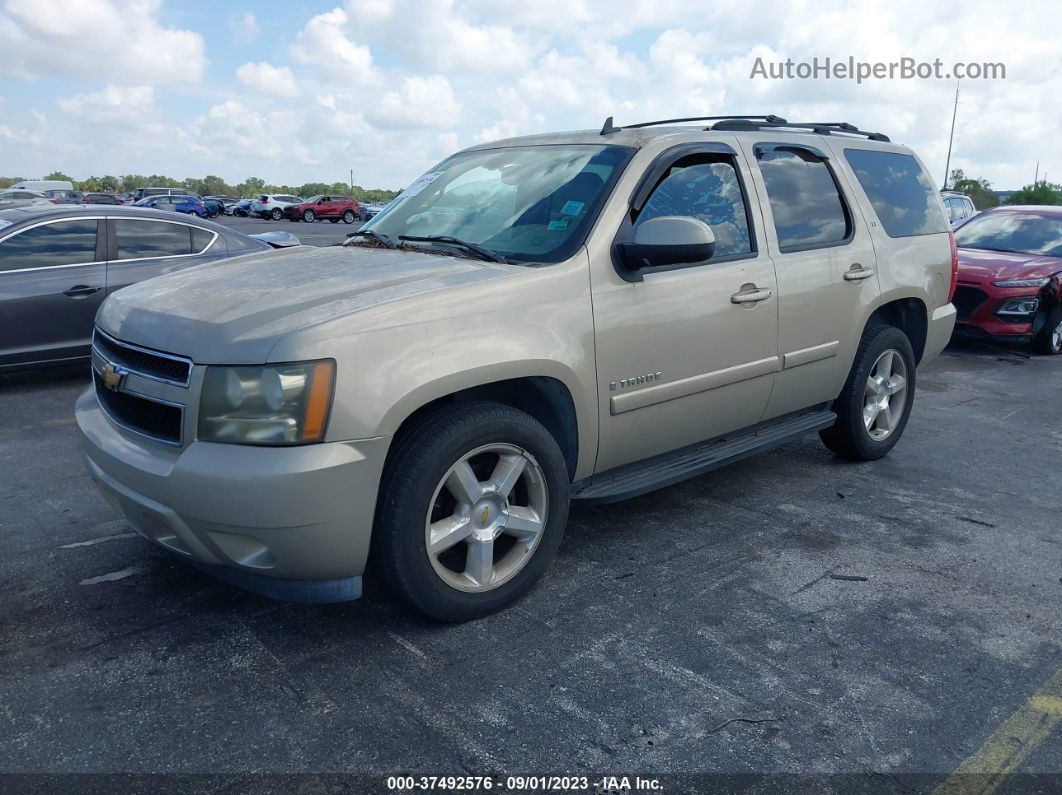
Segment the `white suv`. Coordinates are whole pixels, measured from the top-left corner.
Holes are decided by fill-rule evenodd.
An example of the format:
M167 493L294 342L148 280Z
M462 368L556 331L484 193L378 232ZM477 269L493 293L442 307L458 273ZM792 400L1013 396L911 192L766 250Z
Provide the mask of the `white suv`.
M302 203L303 199L292 195L272 194L264 194L251 204L249 214L254 217L269 218L273 220L281 220L284 216L284 210L289 206Z

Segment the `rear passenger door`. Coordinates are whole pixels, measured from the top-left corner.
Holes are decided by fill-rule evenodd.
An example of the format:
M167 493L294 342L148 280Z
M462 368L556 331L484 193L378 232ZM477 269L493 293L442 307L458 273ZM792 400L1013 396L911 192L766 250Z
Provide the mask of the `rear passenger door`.
M107 295L121 288L150 278L227 256L225 244L213 230L179 221L125 217L108 219L111 238L106 280Z
M862 332L863 322L879 298L875 253L867 225L852 198L843 168L833 162L833 152L818 137L809 143L806 135L781 135L760 140L746 139L743 143L748 158L754 165L754 181L763 200L767 243L776 270L778 283L778 342L781 365L764 419L768 419L834 399L843 387Z
M45 222L5 235L0 230L0 365L23 364L82 356L87 354L96 313L105 295L105 247L102 218L78 218Z

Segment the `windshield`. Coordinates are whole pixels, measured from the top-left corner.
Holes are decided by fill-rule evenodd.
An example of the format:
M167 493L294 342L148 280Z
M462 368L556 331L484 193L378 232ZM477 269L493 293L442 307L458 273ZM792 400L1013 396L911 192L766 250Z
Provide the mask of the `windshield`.
M1062 257L1062 217L1025 212L991 212L972 218L955 232L957 246L962 247L1058 257Z
M446 236L479 246L509 260L525 262L558 262L571 256L581 243L605 196L632 152L626 147L584 145L547 145L481 150L456 154L413 182L405 191L363 227L400 244L402 236L423 237ZM454 243L418 241L417 245L452 249L456 254L462 251ZM358 237L352 244L366 244L367 237Z

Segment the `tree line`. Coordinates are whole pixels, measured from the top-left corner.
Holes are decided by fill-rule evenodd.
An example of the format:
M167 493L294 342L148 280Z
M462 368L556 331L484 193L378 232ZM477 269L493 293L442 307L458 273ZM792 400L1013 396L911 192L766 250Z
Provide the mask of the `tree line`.
M990 182L982 178L967 177L962 169L953 169L949 178L950 189L962 193L971 199L978 210L1001 205L999 199L994 193ZM1062 205L1062 185L1041 181L1037 181L1009 194L1002 204L1009 205Z
M73 183L75 189L84 192L96 192L119 193L131 192L141 187L160 187L184 189L203 196L226 195L249 198L261 194L289 194L304 197L325 194L353 195L358 200L372 202L387 202L397 196L400 191L380 189L369 189L344 182L325 183L313 182L297 186L268 184L260 178L250 177L237 184L229 184L219 176L211 175L201 178L188 178L181 180L160 175L91 176L84 180L76 180L61 172L56 171L42 178L48 180L67 180ZM24 177L0 177L0 188L5 188L22 181Z

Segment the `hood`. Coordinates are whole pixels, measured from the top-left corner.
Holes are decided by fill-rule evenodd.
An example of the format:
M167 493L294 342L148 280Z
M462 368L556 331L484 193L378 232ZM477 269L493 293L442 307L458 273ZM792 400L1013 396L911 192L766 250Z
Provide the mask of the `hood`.
M1062 270L1062 259L1039 255L959 248L959 271L958 278L960 282L979 284L1005 280L1049 277Z
M101 307L97 320L102 329L116 338L144 346L189 357L198 363L217 364L265 363L276 343L287 334L315 326L377 306L417 296L514 274L526 269L517 266L382 248L332 246L319 248L301 247L254 254L190 268L135 284L112 294Z

